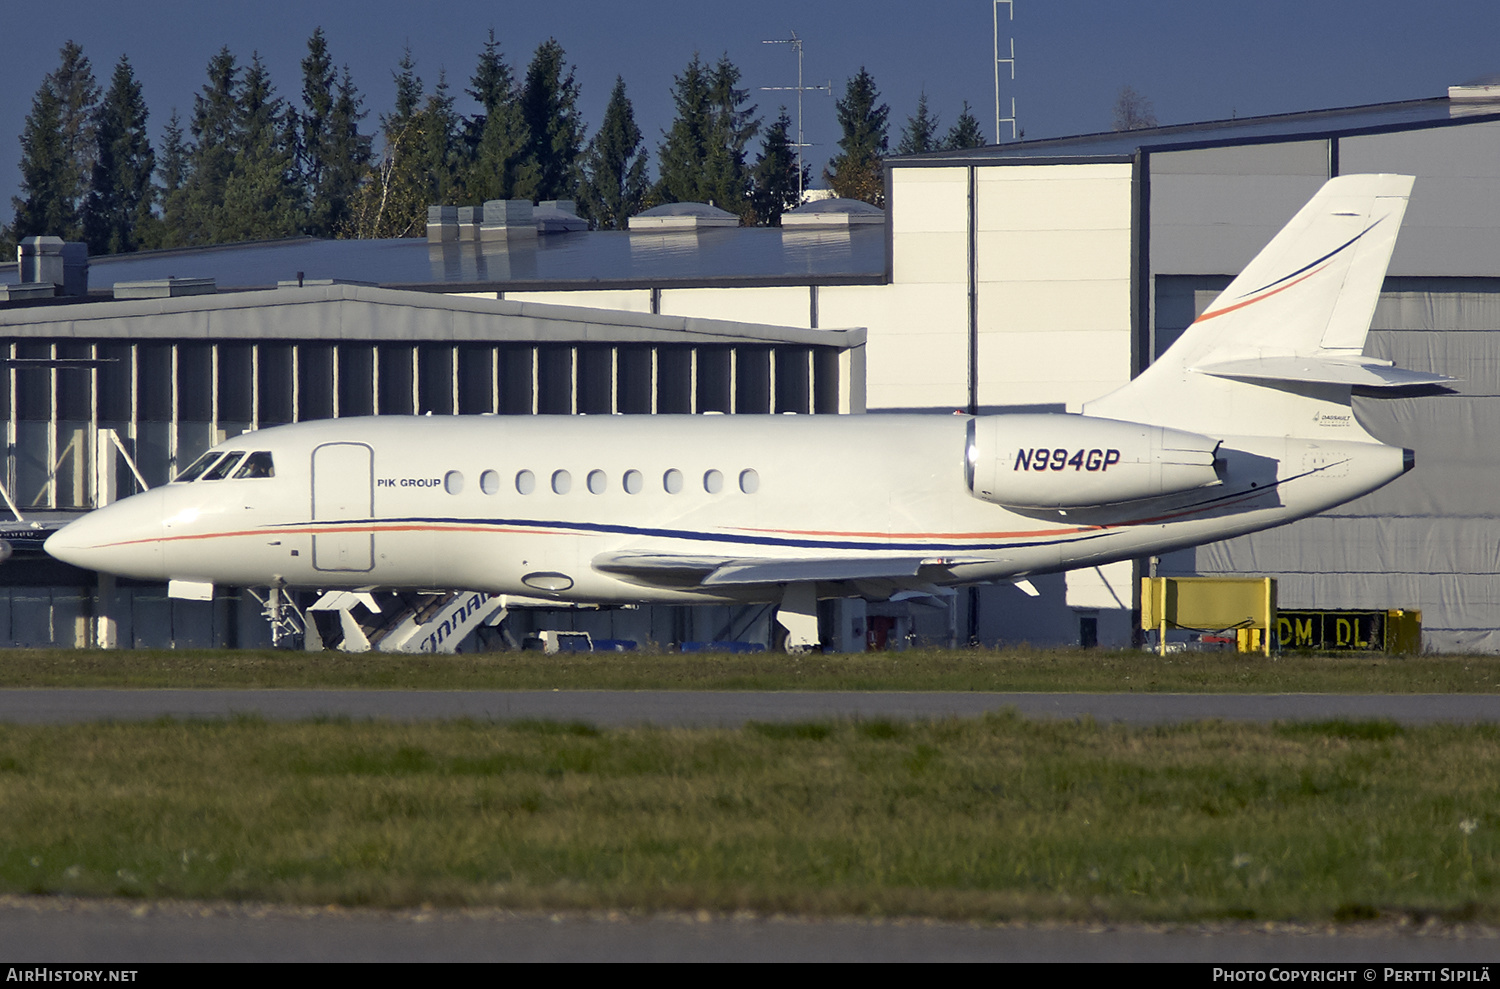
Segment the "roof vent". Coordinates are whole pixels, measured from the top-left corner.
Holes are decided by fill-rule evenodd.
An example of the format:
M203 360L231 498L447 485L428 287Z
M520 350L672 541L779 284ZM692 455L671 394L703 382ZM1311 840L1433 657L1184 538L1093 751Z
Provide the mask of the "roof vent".
M534 221L538 233L545 234L588 230L588 222L577 215L575 200L554 200L540 202L534 211Z
M684 231L688 232L715 227L738 227L741 220L735 215L706 203L681 202L667 204L649 209L630 218L629 229L633 232L648 231L667 232Z
M806 229L815 228L845 228L856 225L884 223L886 218L883 210L863 201L845 198L827 198L803 204L783 214L780 220L784 228Z
M130 300L172 298L200 295L216 294L216 282L214 278L170 278L138 281L116 282L113 287L113 295L116 300Z
M1452 86L1448 88L1448 99L1456 101L1500 101L1500 84L1471 84L1473 85Z

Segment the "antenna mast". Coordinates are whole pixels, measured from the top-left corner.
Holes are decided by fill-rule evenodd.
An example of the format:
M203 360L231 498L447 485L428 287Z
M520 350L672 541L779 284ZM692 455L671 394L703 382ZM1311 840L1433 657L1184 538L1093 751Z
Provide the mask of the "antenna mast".
M1000 89L1001 73L1001 64L1008 65L1011 83L1015 81L1015 57L1013 36L1008 38L1008 57L1002 57L999 42L999 21L998 8L1003 2L1008 8L1008 23L1014 21L1014 0L993 0L992 9L993 18L995 101L995 140L997 144L1001 143L1001 128L1004 123L1010 123L1011 139L1017 140L1016 108L1014 95L1010 96L1010 113L1008 117L1002 117Z
M799 203L806 193L803 184L803 148L812 146L804 141L802 106L802 94L808 91L825 91L831 95L831 79L827 84L820 86L803 86L803 42L794 31L790 31L790 39L770 40L763 40L762 44L774 44L789 45L797 55L798 77L796 87L758 87L763 91L797 91L797 140L795 144L797 151L796 169L798 179Z

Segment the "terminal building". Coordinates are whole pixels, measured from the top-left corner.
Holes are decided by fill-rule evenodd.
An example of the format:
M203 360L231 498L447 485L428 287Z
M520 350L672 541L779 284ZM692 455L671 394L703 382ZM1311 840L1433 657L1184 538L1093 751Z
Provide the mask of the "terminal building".
M826 607L824 637L852 649L874 634L899 641L1129 645L1142 574L1276 576L1283 608L1420 608L1427 648L1500 652L1500 456L1486 440L1500 422L1500 91L1480 86L1425 100L1020 143L888 160L886 214L836 200L793 212L779 230L730 227L712 207L677 207L633 220L630 232L579 231L565 204L433 208L426 239L387 241L292 240L88 259L43 243L0 279L0 401L10 410L3 480L16 555L0 566L0 643L84 645L107 639L122 645L255 645L269 640L255 595L221 588L211 603L169 600L163 587L109 584L44 559L28 537L95 505L167 479L215 442L250 428L314 418L373 414L932 413L1072 410L1127 381L1157 357L1329 176L1378 171L1415 174L1416 185L1367 345L1368 354L1459 378L1449 393L1356 399L1357 415L1382 441L1416 450L1417 469L1377 492L1315 519L1162 557L1033 579L1039 598L1004 584L961 592L944 606L853 602ZM597 636L659 643L766 639L770 609L542 610L521 606L510 613L515 632L581 628Z

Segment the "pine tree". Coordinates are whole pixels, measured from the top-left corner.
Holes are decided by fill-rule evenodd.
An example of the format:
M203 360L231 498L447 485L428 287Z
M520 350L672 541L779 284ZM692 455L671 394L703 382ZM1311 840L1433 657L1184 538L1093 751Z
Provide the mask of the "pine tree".
M647 192L646 178L647 154L641 147L642 135L634 119L633 107L626 95L623 79L618 76L599 130L590 143L585 155L584 178L580 186L579 205L581 214L594 221L598 229L627 229L629 217L639 211Z
M59 99L50 85L45 81L35 96L20 139L22 152L20 163L22 196L11 199L15 214L13 233L16 240L38 235L67 236L78 228L78 217L71 198L70 167L62 126L62 109Z
M944 149L959 150L981 147L986 143L980 128L979 122L972 112L968 102L964 101L962 111L944 141Z
M678 112L659 153L659 179L654 193L664 202L707 202L751 220L750 173L744 148L760 129L754 106L745 106L748 92L738 87L740 72L724 55L710 72L696 53L682 75L676 77L673 97Z
M709 82L706 68L696 53L683 72L674 79L673 98L677 113L658 154L659 177L656 189L657 197L666 202L684 202L701 201L700 185L710 137L711 117L709 102Z
M236 94L235 125L231 140L233 164L224 187L224 202L211 242L226 242L284 237L297 232L303 211L293 174L296 116L276 94L267 70L256 52Z
M354 201L358 196L371 159L371 138L359 132L359 121L366 116L359 94L353 83L349 69L345 65L339 82L325 138L327 151L320 183L315 192L310 218L318 224L313 231L325 236L341 235L349 221Z
M97 112L95 126L97 148L88 203L83 220L85 237L91 254L120 253L137 250L148 237L155 219L152 210L157 193L151 179L156 161L147 132L148 109L128 58L123 55L115 67L110 88Z
M534 166L527 168L526 153L529 142L511 69L505 62L491 29L467 93L479 103L482 112L471 117L465 126L465 141L468 148L468 160L464 183L467 197L480 202L514 197L516 189L524 184L530 190L536 183Z
M506 64L492 28L470 81L472 87L465 92L476 101L482 110L469 120L466 132L470 139L471 146L476 147L489 116L514 99L514 79L510 67Z
M768 226L780 226L782 213L800 204L801 192L808 185L810 168L803 164L799 183L796 149L790 139L789 130L791 123L786 108L782 107L776 120L768 129L763 140L762 149L753 171L753 188L751 199L756 222Z
M186 244L186 183L190 165L190 150L185 141L179 115L174 108L165 128L157 174L162 184L156 193L162 204L162 217L147 230L143 246L153 248L174 247Z
M427 205L440 204L455 205L461 194L459 140L461 123L454 109L455 103L444 74L440 72L438 82L422 109L419 148L420 163L418 167L427 174L423 188Z
M403 56L398 65L401 71L393 74L396 82L396 98L392 120L399 125L405 122L418 110L423 93L422 81L415 73L415 62L408 46L403 52Z
M737 87L742 73L724 55L716 65L712 76L709 95L712 119L705 178L709 201L728 211L739 214L744 222L752 222L750 201L751 179L746 147L759 130L759 120L754 117L755 106L744 106L749 92Z
M516 190L521 196L529 195L534 201L576 198L579 181L579 160L582 154L584 126L577 108L579 89L572 69L564 66L565 53L556 39L550 39L538 47L528 68L520 99L521 116L527 131L527 157L535 168L534 188Z
M887 122L889 107L882 103L877 104L879 93L870 74L863 66L857 76L849 80L844 97L836 102L836 113L843 132L839 145L843 153L835 157L824 171L824 176L837 196L865 201L884 207L884 179L881 161L888 149Z
M66 164L59 180L69 200L71 211L78 221L62 236L69 241L78 240L82 237L81 221L91 184L96 155L95 116L99 91L90 63L79 45L70 40L61 49L59 67L47 76L46 82L59 101L60 131Z
M234 57L226 46L211 58L207 67L208 81L195 98L194 112L190 126L193 142L188 154L188 167L181 193L181 222L177 235L179 244L200 245L218 242L226 189L234 168L239 132L237 96L239 73Z
M307 203L306 232L318 236L329 236L335 223L330 214L330 204L324 193L324 183L330 170L331 132L337 78L323 30L319 25L307 42L308 53L300 63L303 75L302 96L304 109L298 120L297 169L303 199Z
M940 125L939 118L929 112L927 99L924 88L919 96L916 114L908 118L907 124L903 131L902 138L897 150L900 155L917 154L937 150L940 146L937 137L937 132Z

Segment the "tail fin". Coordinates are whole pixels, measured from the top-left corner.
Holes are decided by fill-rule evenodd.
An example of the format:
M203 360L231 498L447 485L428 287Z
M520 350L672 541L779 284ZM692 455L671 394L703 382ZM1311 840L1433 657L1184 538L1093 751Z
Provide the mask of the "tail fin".
M1388 175L1349 175L1330 180L1289 222L1159 360L1128 385L1084 407L1085 414L1217 431L1304 434L1319 432L1317 405L1349 406L1350 387L1392 387L1435 383L1451 379L1397 369L1361 354L1413 183L1412 176Z

